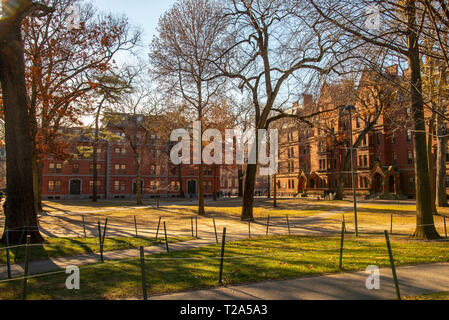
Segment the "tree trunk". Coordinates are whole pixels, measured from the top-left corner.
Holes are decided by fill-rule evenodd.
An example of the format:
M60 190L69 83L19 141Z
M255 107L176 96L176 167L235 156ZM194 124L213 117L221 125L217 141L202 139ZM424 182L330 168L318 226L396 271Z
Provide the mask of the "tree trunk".
M217 173L217 166L215 163L213 166L214 173L213 176L214 181L213 179L213 201L217 201L218 200L217 197L216 185Z
M241 167L239 167L238 172L238 197L241 198L242 198L244 193L243 188L243 183L244 173Z
M418 239L428 240L439 239L440 237L435 227L432 206L432 200L429 192L430 188L430 180L428 166L426 131L424 112L424 103L422 93L421 63L420 58L419 40L415 30L417 30L417 25L416 20L417 16L416 11L416 1L412 0L408 0L406 4L408 27L407 38L408 36L408 56L410 71L411 71L410 78L411 100L413 117L414 141L415 165L416 192L417 204L417 225L414 237Z
M243 221L253 221L254 219L253 211L254 201L254 192L256 180L257 170L257 164L248 164L247 166L245 183L244 184L243 201L243 205L241 219Z
M351 162L351 152L347 151L344 160L342 168L344 168L339 172L337 182L337 188L335 196L335 200L343 200L344 198L345 183L346 181L345 177L347 173L350 169Z
M433 154L432 150L433 144L433 138L432 134L435 128L435 114L433 111L432 116L432 117L429 122L428 135L427 149L428 153L428 165L430 184L430 190L429 188L431 198L432 210L433 214L438 214L436 206L436 191L435 180L434 176L435 168Z
M36 152L33 150L32 164L33 180L34 203L34 207L37 213L38 211L39 213L39 193L38 188L39 190L38 163L36 157Z
M37 190L38 194L37 199L37 204L38 212L42 212L43 210L42 197L43 177L43 166L44 166L43 162L39 160L37 163L37 180L38 178L37 186Z
M92 196L92 200L94 203L98 202L98 192L97 188L98 174L97 166L98 160L97 162L98 150L98 146L97 141L94 142L93 151L93 177Z
M6 219L5 225L10 231L10 241L14 244L25 241L25 236L21 237L23 230L25 235L30 235L32 243L40 243L44 240L39 231L37 212L35 206L35 202L33 186L33 146L31 137L25 76L24 50L21 34L21 25L20 21L9 27L4 37L0 42L0 80L2 87L6 133L7 171L7 199L4 206Z
M447 138L443 136L447 134L445 126L445 122L442 116L439 113L437 116L437 161L436 168L437 172L436 177L436 199L438 207L448 207L447 195L446 186L446 164L447 142ZM447 111L445 107L440 110L443 114Z

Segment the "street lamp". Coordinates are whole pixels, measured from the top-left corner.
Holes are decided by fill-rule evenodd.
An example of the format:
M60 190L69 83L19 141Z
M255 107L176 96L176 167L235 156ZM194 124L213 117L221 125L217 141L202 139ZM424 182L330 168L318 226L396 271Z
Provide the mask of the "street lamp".
M354 158L353 137L353 127L352 118L353 111L357 111L356 110L355 106L351 105L347 105L344 109L345 113L347 111L349 112L350 134L350 145L351 163L352 181L353 195L354 211L355 227L355 231L357 238L358 236L358 224L357 205L356 184L356 176Z

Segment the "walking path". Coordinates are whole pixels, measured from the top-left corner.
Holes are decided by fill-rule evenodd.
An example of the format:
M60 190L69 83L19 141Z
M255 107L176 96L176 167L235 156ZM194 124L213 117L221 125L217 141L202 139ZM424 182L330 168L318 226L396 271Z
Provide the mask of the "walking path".
M151 300L387 300L396 299L396 293L391 269L381 269L380 290L368 290L365 285L369 275L363 272L336 274L323 276L302 278L293 280L277 281L272 281L246 285L225 287L208 290L200 290L152 297ZM400 267L397 270L400 285L401 297L407 297L417 296L425 294L449 291L449 263L433 264Z
M96 253L91 253L74 256L53 258L47 260L29 262L29 275L51 272L67 268L69 266L82 266L90 264L98 263L100 259L100 255ZM170 251L181 251L216 244L213 222L209 219L198 226L200 239L174 243L169 245ZM346 208L339 208L334 210L310 217L292 219L291 224L296 226L291 228L292 234L297 235L315 235L333 231L321 228L314 229L310 227L310 224L342 212L346 211ZM234 221L223 221L217 225L217 230L220 235L223 227L227 227L227 241L233 241L245 239L249 238L248 229L248 224L241 222L237 223ZM104 252L104 261L119 261L139 257L140 253L138 249L129 249L125 250ZM274 221L270 223L269 235L283 235L288 234L287 226L284 222L280 223ZM266 223L251 224L251 236L257 236L266 235ZM11 265L11 272L13 277L19 277L23 275L24 269L24 265L20 263ZM166 252L165 244L160 246L154 246L145 248L145 254L148 255ZM0 266L0 281L7 278L7 266ZM135 231L133 227L128 228L118 227L122 232L133 236ZM117 228L112 226L108 229L107 236L117 236ZM139 236L155 236L156 231L140 231ZM191 236L190 224L183 235ZM169 236L182 236L178 234L169 233ZM110 228L116 230L111 232ZM225 225L225 223L230 225L230 227Z

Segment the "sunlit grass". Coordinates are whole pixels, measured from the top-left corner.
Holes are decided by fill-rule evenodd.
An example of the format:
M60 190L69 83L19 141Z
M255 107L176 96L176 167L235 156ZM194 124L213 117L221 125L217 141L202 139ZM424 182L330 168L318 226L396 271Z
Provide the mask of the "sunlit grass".
M99 238L48 238L45 244L37 246L31 246L29 249L29 256L30 260L43 260L51 258L71 256L92 253L100 253ZM154 238L146 238L142 237L136 238L125 238L113 237L105 239L104 247L103 248L104 252L137 248L141 246L154 246L162 243L161 240L156 241ZM23 261L25 250L22 246L21 248L14 248L10 250L10 257L12 262L15 261L19 262ZM7 259L5 247L4 245L0 245L0 264L6 264ZM169 243L191 240L193 238L168 238Z
M226 260L224 266L224 284L231 285L279 279L288 279L321 274L338 272L340 239L336 237L329 238L315 237L293 237L282 236L255 239L228 243L226 247L226 257L241 257ZM141 272L139 258L127 262L99 264L81 270L81 291L69 291L65 289L66 274L29 279L29 299L135 299L141 297ZM220 246L209 246L186 251L148 256L146 261L148 290L151 295L202 288L218 287L219 261ZM389 259L384 237L362 236L358 238L347 236L344 255L344 271L364 270L368 265L389 266ZM403 237L392 237L393 249L397 265L445 262L449 261L449 253L446 242L426 242L416 241ZM0 283L0 299L20 299L22 285L21 281ZM194 258L210 258L207 260L188 260ZM177 260L156 260L164 258L177 258Z

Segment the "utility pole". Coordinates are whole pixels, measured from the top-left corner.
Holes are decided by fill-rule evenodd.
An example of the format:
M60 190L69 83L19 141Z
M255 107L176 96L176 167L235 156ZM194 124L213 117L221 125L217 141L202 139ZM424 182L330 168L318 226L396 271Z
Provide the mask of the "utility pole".
M355 230L357 238L358 236L358 222L357 205L356 184L356 176L354 158L353 137L353 126L352 119L353 121L352 110L356 108L355 107L351 105L349 105L345 108L349 108L350 134L350 146L352 173L352 178L353 198L354 208Z

